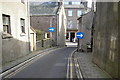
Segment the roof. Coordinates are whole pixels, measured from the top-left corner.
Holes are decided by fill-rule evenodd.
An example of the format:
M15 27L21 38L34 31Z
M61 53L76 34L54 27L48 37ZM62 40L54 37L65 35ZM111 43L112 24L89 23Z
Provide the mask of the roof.
M81 19L82 17L94 11L92 11L92 10L88 12L87 13L80 16L77 20Z
M31 30L35 33L36 33L35 29L32 27L30 27Z
M56 15L59 8L59 6L54 2L50 3L48 2L44 2L44 3L37 5L30 5L30 14L33 15Z

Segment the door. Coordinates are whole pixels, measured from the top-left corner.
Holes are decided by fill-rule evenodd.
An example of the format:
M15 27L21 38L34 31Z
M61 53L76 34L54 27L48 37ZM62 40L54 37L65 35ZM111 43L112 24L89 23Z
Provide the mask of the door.
M75 33L70 33L70 42L73 42L74 36L75 38Z
M34 33L30 33L30 46L32 52L34 49Z

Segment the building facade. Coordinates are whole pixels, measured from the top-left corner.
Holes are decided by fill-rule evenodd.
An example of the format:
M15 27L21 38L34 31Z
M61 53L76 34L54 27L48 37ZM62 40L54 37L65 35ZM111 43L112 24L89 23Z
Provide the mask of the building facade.
M67 28L66 39L68 41L73 42L73 39L76 38L76 34L78 31L78 23L77 19L82 15L85 14L87 8L88 7L83 4L84 3L86 2L84 2L82 3L77 1L66 0L64 3L67 20L67 24L66 22L67 26Z
M0 2L0 25L1 23L0 32L0 49L2 49L2 51L0 50L2 54L2 59L3 65L6 63L16 59L25 55L29 53L30 49L29 44L30 46L29 41L29 27L30 23L29 25L28 9L28 4L26 0L22 1L24 0L20 0L13 2L8 2L4 0L4 2Z
M119 50L120 46L119 42L120 38L119 34L120 30L120 26L119 28L120 24L120 10L119 12L120 8L120 1L119 3L117 2L97 2L96 5L96 10L94 28L94 33L93 38L94 36L93 52L93 59L94 63L96 63L99 67L105 71L111 76L114 78L118 78L120 79L120 52L119 54L120 48Z
M53 45L56 46L65 46L65 42L66 26L66 17L64 7L62 2L48 2L41 4L33 5L33 2L32 5L30 7L31 18L30 16L31 26L32 26L36 29L38 29L44 32L44 38L51 38L53 42ZM50 33L48 30L49 27L54 27L54 32ZM46 3L47 5L47 6L45 5Z
M89 13L82 15L79 19L78 17L79 24L78 22L79 27L78 28L79 32L83 32L84 36L84 38L79 40L79 49L84 50L82 51L87 51L88 47L90 50L92 47L93 40L92 39L93 35L92 37L92 29L94 16L94 12L92 11L88 12Z

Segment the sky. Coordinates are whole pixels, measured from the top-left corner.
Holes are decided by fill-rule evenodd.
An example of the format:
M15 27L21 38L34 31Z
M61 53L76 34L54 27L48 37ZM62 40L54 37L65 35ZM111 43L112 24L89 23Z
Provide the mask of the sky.
M92 5L92 0L87 0L88 2L88 7L90 7L91 9Z

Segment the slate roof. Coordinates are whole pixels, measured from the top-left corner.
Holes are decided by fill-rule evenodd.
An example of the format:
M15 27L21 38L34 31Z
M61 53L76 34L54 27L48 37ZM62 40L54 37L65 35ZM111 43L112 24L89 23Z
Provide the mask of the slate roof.
M59 7L55 2L53 3L46 2L38 5L30 5L30 15L56 15Z

